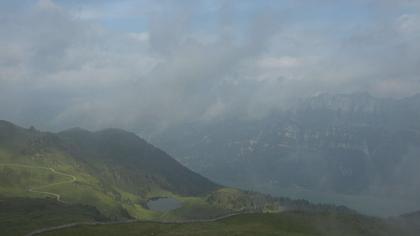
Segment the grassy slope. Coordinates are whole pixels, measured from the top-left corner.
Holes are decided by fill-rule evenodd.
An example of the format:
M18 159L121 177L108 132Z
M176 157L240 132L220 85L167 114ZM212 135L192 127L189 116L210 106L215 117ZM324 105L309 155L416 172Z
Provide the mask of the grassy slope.
M199 175L185 168L164 152L153 146L132 133L116 129L109 129L96 132L90 132L78 129L74 129L59 133L59 136L71 147L67 150L75 159L82 160L90 166L89 171L106 182L119 186L123 190L139 195L146 196L148 193L162 190L167 191L181 195L201 195L206 194L218 188L219 186Z
M110 217L115 217L121 214L121 207L114 199L112 195L108 194L100 187L98 179L90 175L81 168L70 158L61 153L52 151L47 153L31 155L20 155L12 152L8 152L0 148L0 163L23 165L33 166L33 168L6 165L0 166L0 197L22 197L39 198L52 197L49 195L28 191L29 188L36 190L55 193L61 195L61 199L66 202L86 204L94 206L106 215ZM52 183L59 183L70 178L53 173L49 170L41 167L51 167L60 172L75 176L77 180L73 182L55 185Z
M45 194L29 192L30 187L44 191L60 194L63 201L71 203L78 203L95 206L105 215L114 219L123 215L123 210L128 212L131 216L140 219L182 220L183 219L208 218L221 215L231 210L219 206L211 205L206 201L206 197L182 196L163 190L148 193L149 197L160 196L174 197L185 204L181 208L165 213L151 211L145 208L141 203L147 201L144 197L125 191L113 186L102 186L100 180L79 168L71 160L60 154L49 154L49 156L39 155L35 158L24 156L8 155L3 151L0 155L0 163L13 163L19 166L7 165L0 165L0 199L3 197L20 197L39 198L52 197ZM59 184L53 185L64 181L68 181L68 177L58 175L45 168L37 168L40 164L50 167L67 174L76 176L77 181L70 183ZM26 167L26 165L33 166L33 168Z
M241 236L253 235L264 236L284 235L291 236L362 236L383 236L400 235L398 236L410 235L399 226L378 219L365 217L358 215L315 214L298 212L287 212L275 214L251 214L236 216L216 222L202 223L176 224L142 223L123 224L115 225L87 226L83 226L50 232L42 234L46 236L63 235L77 235L81 236L88 235L99 235L103 236L124 235L128 236L133 235L139 235L170 236L175 235L196 236L242 235Z
M69 205L58 202L54 200L23 198L6 198L0 201L0 235L5 236L11 235L15 236L24 234L40 228L75 222L88 222L100 220L107 220L95 208L81 205Z
M195 173L188 170L162 151L150 145L132 133L113 129L96 132L75 129L55 134L40 132L33 129L24 129L7 122L0 121L0 197L23 197L38 198L53 197L59 195L61 200L68 203L78 203L94 206L103 214L112 219L126 218L130 216L139 219L179 220L216 217L233 211L242 210L241 203L247 201L238 201L241 194L235 191L233 199L229 192ZM181 208L165 213L151 211L147 209L146 204L147 200L156 197L174 197L184 203ZM209 199L208 197L216 193L218 202ZM29 188L51 194L30 192ZM222 201L226 195L227 201ZM232 201L236 202L233 208ZM53 168L55 172L48 168Z
M0 199L6 197L24 197L37 198L54 197L54 195L27 191L30 189L58 194L64 202L86 204L94 206L107 216L114 219L128 216L127 211L131 216L141 219L155 219L161 217L161 213L150 211L144 207L148 199L153 197L172 196L186 202L185 208L189 209L191 204L204 198L206 193L219 187L182 166L162 151L148 144L133 134L119 130L108 130L94 133L82 130L74 130L61 133L57 135L18 127L8 122L0 121ZM75 177L77 181L69 181L69 177L52 172L49 168ZM186 218L175 213L170 213L171 217Z
M114 219L123 218L129 215L138 219L165 219L163 220L211 218L235 211L246 211L253 210L267 212L277 211L285 205L293 205L307 208L309 204L296 204L290 201L279 201L259 194L240 191L229 188L224 188L185 168L165 153L133 134L122 130L111 129L95 132L78 129L74 129L56 134L42 132L32 129L24 129L4 121L0 121L0 164L13 164L34 166L33 169L21 167L10 167L0 168L0 198L5 196L34 197L47 197L48 195L40 193L28 192L30 188L59 195L64 202L86 204L94 206L107 216ZM147 209L146 204L147 200L156 197L174 197L184 203L180 209L165 213L154 212ZM48 168L52 168L58 172L74 177L76 181L61 182L60 178L64 178L63 174L52 173ZM27 175L27 171L35 173Z

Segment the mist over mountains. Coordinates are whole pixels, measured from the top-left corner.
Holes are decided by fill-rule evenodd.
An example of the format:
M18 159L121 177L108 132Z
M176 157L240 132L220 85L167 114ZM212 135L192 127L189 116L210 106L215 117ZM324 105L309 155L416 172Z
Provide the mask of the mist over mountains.
M172 128L153 137L152 142L162 147L187 166L200 173L221 183L273 193L305 198L317 201L330 201L344 203L370 214L391 215L403 212L414 207L419 207L418 199L420 195L419 173L417 168L420 164L420 96L416 95L402 99L376 98L366 93L354 94L321 94L301 101L297 106L285 111L280 111L258 120L223 120L215 122L203 122L189 123Z
M0 226L2 235L23 235L33 230L46 235L128 235L135 234L208 236L221 235L314 235L419 236L420 181L420 0L363 0L341 1L306 0L38 0L0 0Z
M26 127L33 125L40 129L58 131L77 126L93 130L115 127L136 131L159 128L163 129L179 123L240 117L261 118L274 110L291 106L298 100L321 92L346 93L365 91L384 97L404 97L420 92L419 68L420 40L420 4L416 1L405 0L329 1L321 4L314 0L304 1L230 1L188 0L184 1L124 0L85 1L39 0L35 1L0 1L0 8L0 108L0 117Z

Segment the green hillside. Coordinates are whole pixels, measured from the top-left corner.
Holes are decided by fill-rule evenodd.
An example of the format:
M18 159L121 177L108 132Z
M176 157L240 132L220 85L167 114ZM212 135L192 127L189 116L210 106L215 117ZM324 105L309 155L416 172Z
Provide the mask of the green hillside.
M47 199L25 198L5 198L0 201L0 227L2 236L9 236L23 235L34 230L45 227L48 227L76 222L106 221L107 219L94 208L89 206L76 204L70 205Z
M100 177L103 182L113 185L117 185L124 190L133 193L146 196L151 192L164 190L183 195L202 195L215 190L218 186L201 176L187 169L161 150L149 144L134 134L126 131L115 129L109 129L96 132L90 132L78 129L73 129L59 133L60 138L66 141L69 145L68 153L72 155L76 160L83 161L89 166L88 171L93 174Z
M96 207L101 213L111 219L116 220L131 218L144 219L179 220L216 217L230 212L251 210L264 211L277 211L282 209L281 202L262 195L251 194L241 191L222 187L195 173L184 167L164 152L148 143L132 133L116 129L109 129L96 132L92 132L80 129L73 129L61 132L57 134L39 131L33 128L25 129L5 121L0 121L0 199L8 197L52 198L63 203L72 204L83 204ZM182 203L181 208L166 212L159 212L148 209L146 201L161 197L173 197Z
M159 213L148 210L146 204L148 199L157 197L172 196L186 201L190 199L200 199L220 187L201 176L187 169L162 151L146 142L134 134L121 130L111 129L95 132L78 129L73 129L56 134L38 131L32 128L25 129L5 121L0 121L0 198L9 197L53 198L65 203L80 203L95 206L105 215L113 219L134 217L141 218L154 218L159 217Z

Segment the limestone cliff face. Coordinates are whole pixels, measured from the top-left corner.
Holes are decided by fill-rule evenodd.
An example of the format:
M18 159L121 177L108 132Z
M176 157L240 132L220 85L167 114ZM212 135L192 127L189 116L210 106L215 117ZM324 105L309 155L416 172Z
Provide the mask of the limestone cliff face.
M153 142L163 147L186 165L203 174L223 183L244 186L266 183L275 183L280 186L294 186L345 193L365 193L371 191L401 191L401 182L418 175L414 169L410 167L413 163L420 163L420 95L402 99L379 99L363 93L349 95L323 94L303 100L300 104L290 110L276 113L258 121L248 121L226 120L222 122L202 124L198 123L173 128L154 138ZM408 187L403 191L411 191L416 187ZM183 140L182 143L175 140Z

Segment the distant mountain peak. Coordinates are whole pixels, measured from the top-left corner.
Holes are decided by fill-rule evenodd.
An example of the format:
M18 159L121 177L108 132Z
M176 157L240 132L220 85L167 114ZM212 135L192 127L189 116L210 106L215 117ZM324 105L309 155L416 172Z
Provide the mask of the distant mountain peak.
M384 103L384 99L371 96L369 93L365 92L357 92L359 93L340 94L324 93L313 96L303 100L298 107L297 110L328 110L348 112L360 111L365 112L372 112L379 109Z
M108 129L104 129L99 131L94 132L97 134L104 134L118 136L123 136L127 137L129 136L139 138L135 133L127 131L122 129L116 128L106 128Z

